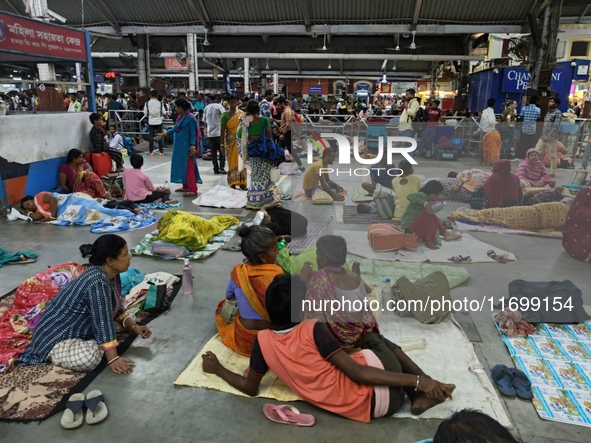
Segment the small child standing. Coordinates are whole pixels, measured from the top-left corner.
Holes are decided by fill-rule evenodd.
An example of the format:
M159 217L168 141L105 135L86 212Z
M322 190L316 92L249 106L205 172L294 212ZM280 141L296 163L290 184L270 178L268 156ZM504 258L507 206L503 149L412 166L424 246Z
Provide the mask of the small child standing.
M130 162L134 169L126 168L123 174L123 180L125 192L125 199L137 203L178 203L178 200L169 200L171 191L162 187L155 188L151 180L146 174L141 171L144 161L143 157L139 154L132 154L130 157Z

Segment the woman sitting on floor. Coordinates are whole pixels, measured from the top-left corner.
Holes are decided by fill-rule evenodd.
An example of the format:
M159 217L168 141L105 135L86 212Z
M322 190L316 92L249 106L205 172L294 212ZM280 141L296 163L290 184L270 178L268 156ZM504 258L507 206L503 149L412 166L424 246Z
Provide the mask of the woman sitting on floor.
M276 275L283 274L282 268L275 263L278 252L278 245L275 233L266 226L241 226L238 230L238 234L241 238L241 249L246 258L246 262L235 266L231 273L231 277L226 290L226 298L219 303L216 309L216 325L222 342L240 355L250 356L255 339L258 331L272 327L265 305L265 292L268 286Z
M277 277L268 288L266 295L266 303L274 330L260 331L255 340L248 370L245 375L234 373L222 366L213 352L202 354L202 365L204 372L214 374L245 394L255 396L258 392L262 378L268 370L272 371L304 400L320 408L353 420L369 423L371 419L391 415L402 407L405 391L411 402L411 413L418 415L451 397L456 385L440 383L427 375L399 349L382 352L365 348L350 355L345 352L322 323L314 320L299 323L296 319L299 313L292 311L292 306L301 306L307 288L299 278L286 275Z
M359 263L355 262L352 267L352 272L348 272L345 266L347 254L347 243L342 236L326 235L319 238L316 245L316 258L318 270L312 272L313 266L310 262L305 264L300 273L300 277L307 283L308 287L307 299L314 303L321 303L325 300L364 300L371 289L363 281L360 275ZM360 338L370 332L378 332L377 322L373 314L368 311L362 311L355 313L340 311L336 313L330 313L325 310L304 312L304 319L316 319L327 324L329 330L340 345L346 352L358 346Z
M110 198L110 195L100 178L94 173L92 168L89 163L84 160L82 151L75 149L71 149L68 153L65 164L59 167L58 176L59 185L57 192L64 194L79 192L85 193L94 198Z
M568 150L561 141L557 141L556 148L556 154L557 166L558 168L573 169L573 157L566 154L569 154ZM548 149L545 149L543 153L544 153L544 157L543 162L546 167L550 167L551 163L551 157Z
M532 187L543 187L547 186L554 187L556 186L556 182L555 178L549 176L548 172L543 162L539 160L539 154L534 147L527 150L526 159L520 162L516 174L521 179L528 183Z
M118 345L115 328L115 320L129 331L145 339L151 336L151 331L147 326L139 325L121 306L121 288L119 274L129 268L131 258L126 241L116 235L108 234L100 237L92 245L86 244L79 247L83 257L89 257L90 265L83 274L64 286L51 301L35 329L31 343L16 363L18 365L41 365L49 362L57 366L76 371L85 372L90 371L97 367L104 355L111 370L116 373L128 373L133 371L132 360L119 357L116 349Z
M272 230L277 236L290 237L299 237L307 234L308 219L304 216L296 212L291 211L283 207L280 201L276 201L263 205L259 210L262 214L262 224Z
M433 202L437 201L441 192L443 191L443 186L437 181L430 181L417 192L411 194L407 197L409 202L402 221L402 227L412 233L416 234L425 244L425 246L431 249L438 249L441 244L439 234L443 235L446 241L456 240L461 238L461 236L448 234L442 223L435 213L432 208Z
M493 174L486 182L482 188L488 203L487 207L492 208L502 207L519 206L521 201L522 194L519 176L511 173L511 163L507 160L496 160L493 166Z
M396 205L393 220L402 221L405 211L408 206L407 196L420 190L420 180L418 176L414 174L414 170L412 164L406 160L401 160L398 166L403 172L401 176L395 177L392 181L392 188L396 195Z
M143 156L139 154L132 154L130 157L130 162L134 169L126 168L123 174L123 180L125 192L125 200L131 201L137 203L178 203L178 200L170 200L170 189L160 188L155 188L151 180L141 169L144 163Z

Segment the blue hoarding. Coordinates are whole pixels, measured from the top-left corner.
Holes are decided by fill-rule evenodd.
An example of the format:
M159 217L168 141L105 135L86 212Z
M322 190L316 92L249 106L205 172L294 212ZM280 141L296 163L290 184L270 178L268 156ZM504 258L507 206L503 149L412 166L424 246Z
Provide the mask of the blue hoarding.
M527 72L524 67L513 67L503 69L503 76L501 88L501 92L506 93L522 92L526 90L531 79L531 73ZM553 71L552 78L551 89L555 91L560 91L566 78L567 73L565 68L558 68ZM572 81L569 77L568 82Z

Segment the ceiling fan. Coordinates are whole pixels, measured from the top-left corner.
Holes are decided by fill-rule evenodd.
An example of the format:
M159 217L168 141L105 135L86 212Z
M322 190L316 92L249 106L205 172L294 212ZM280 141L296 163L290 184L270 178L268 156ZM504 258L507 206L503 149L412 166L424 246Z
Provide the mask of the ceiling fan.
M409 46L404 48L407 48L411 50L414 50L420 47L416 45L415 41L415 37L417 32L413 30L411 33L412 35L412 40ZM401 48L399 44L399 39L400 35L398 33L397 38L397 44L396 48L384 48L388 50L400 51ZM407 35L403 35L403 37L409 37L408 33Z

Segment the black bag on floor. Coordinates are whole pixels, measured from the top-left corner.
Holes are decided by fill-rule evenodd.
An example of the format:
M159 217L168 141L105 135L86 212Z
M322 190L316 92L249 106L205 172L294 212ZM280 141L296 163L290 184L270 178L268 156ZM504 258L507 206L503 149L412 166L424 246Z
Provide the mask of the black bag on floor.
M511 309L511 302L522 313L523 319L529 323L548 323L569 324L585 322L591 318L584 310L581 290L570 280L546 282L529 282L522 280L513 280L509 285L509 298L505 298L504 309ZM530 309L525 309L528 304Z

